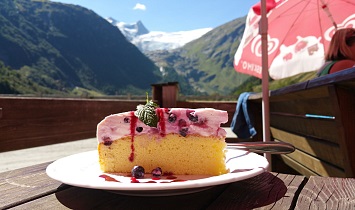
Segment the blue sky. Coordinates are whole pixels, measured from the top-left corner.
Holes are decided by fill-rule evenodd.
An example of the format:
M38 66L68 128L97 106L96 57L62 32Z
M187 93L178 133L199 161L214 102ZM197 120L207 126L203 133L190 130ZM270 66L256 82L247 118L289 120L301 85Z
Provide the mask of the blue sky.
M148 30L153 31L176 32L210 27L214 28L237 18L247 15L250 7L260 0L209 0L205 1L199 0L117 0L51 0L53 1L79 5L92 10L99 15L103 17L112 17L117 20L128 23L133 23L141 20Z

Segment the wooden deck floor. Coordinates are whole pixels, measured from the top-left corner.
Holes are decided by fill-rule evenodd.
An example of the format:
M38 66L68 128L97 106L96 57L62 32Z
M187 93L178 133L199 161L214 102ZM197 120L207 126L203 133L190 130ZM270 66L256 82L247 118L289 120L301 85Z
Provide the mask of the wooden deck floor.
M95 150L97 146L96 138L87 139L70 142L37 147L25 149L0 153L0 173L6 171L24 167L46 162L53 161L60 158L70 155L82 152L88 151Z

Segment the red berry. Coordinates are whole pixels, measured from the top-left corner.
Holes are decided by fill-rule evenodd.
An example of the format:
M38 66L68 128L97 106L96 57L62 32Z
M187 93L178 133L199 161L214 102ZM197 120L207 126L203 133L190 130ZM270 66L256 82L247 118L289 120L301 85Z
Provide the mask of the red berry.
M112 143L113 142L110 137L105 136L101 139L104 141L104 145L106 146L110 146Z
M182 127L186 127L187 125L186 121L184 119L180 119L178 123L179 126Z
M160 177L162 174L162 169L160 167L156 167L158 168L153 169L151 173L152 173L153 177Z

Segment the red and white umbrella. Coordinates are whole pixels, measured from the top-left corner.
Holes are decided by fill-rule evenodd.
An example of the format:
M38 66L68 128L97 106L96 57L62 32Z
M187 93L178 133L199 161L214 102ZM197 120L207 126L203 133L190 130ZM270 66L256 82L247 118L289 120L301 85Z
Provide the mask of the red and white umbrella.
M331 38L337 28L355 27L355 0L266 0L267 19L268 67L270 77L274 79L281 79L305 72L314 71L318 69L323 65L325 52L328 48ZM262 44L261 34L259 34L259 26L261 18L261 4L254 6L248 14L246 21L246 26L243 37L234 59L234 66L236 71L262 78L261 74L262 66L261 62L262 52Z
M355 0L261 0L261 2L250 9L247 17L245 30L240 44L234 58L234 67L236 71L254 76L262 79L263 141L270 141L269 104L268 76L274 79L280 79L292 76L300 73L318 70L323 65L325 52L328 48L331 37L338 28L355 27ZM270 162L271 158L268 153L264 155Z

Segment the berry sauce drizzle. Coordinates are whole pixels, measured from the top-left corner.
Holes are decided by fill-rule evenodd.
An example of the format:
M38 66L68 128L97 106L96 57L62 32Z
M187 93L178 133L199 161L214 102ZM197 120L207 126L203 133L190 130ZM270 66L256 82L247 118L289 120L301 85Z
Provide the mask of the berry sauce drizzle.
M160 132L160 134L163 138L166 134L166 129L165 120L164 113L167 112L168 109L166 108L162 109L157 109L157 114L159 118Z
M145 179L142 179L138 180L138 179L134 177L130 177L130 182L133 183L165 183L180 182L184 182L188 180L178 179L177 177L173 176L168 176L167 175L166 180L163 180L159 182L157 181L161 179L161 178L152 177L151 179L147 179L147 181L142 181ZM114 182L119 182L119 183L121 182L112 177L108 175L105 174L98 176L105 179L105 181Z
M104 174L102 175L98 176L105 179L105 181L116 182L121 182L112 177Z
M134 158L134 153L135 149L134 144L134 140L136 128L137 123L138 119L134 114L134 111L132 111L131 114L130 126L131 142L131 153L129 157L129 161L132 162L133 162Z

